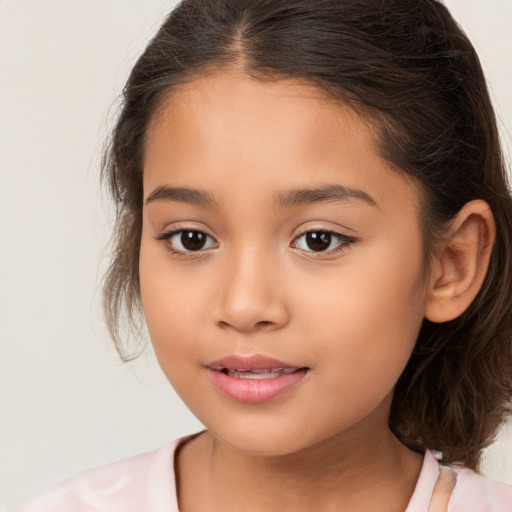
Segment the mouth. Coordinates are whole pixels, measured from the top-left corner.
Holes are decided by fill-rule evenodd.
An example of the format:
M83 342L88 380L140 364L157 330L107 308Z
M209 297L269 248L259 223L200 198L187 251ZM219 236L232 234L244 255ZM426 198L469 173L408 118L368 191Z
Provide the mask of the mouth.
M254 404L268 402L291 390L301 382L309 371L309 367L301 367L282 362L265 356L255 355L248 357L233 355L206 365L213 385L223 396L233 401Z
M272 379L291 374L301 369L302 368L284 368L252 369L238 369L222 368L220 371L226 375L236 378L256 380L267 379Z

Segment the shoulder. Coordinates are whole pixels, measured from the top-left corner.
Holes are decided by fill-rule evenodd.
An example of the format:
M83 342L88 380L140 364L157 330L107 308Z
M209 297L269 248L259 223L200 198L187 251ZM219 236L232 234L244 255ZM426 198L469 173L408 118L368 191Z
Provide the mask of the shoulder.
M141 454L113 463L87 470L39 493L14 508L9 512L140 512L141 510L155 512L162 510L162 504L165 504L165 510L171 512L177 511L174 481L174 454L176 447L183 440L178 440L167 444L157 450Z
M455 466L450 466L456 477L455 485L448 504L448 512L512 512L512 488L504 483L479 475L468 469ZM426 512L429 508L432 497L440 472L440 467L438 462L431 452L426 450L423 464L415 490L408 506L405 512Z
M468 469L452 467L457 475L457 481L451 498L449 503L448 512L465 512L470 510L474 512L512 512L512 487L502 482L479 475Z

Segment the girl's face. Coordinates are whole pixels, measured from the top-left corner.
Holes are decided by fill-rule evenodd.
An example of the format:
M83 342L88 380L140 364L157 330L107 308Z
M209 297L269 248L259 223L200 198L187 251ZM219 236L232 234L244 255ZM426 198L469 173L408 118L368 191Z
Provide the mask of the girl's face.
M263 83L232 71L198 78L173 92L149 128L144 166L144 202L140 265L141 295L148 328L161 368L186 404L215 437L240 452L255 454L288 454L337 436L371 438L386 430L393 388L411 354L423 317L428 292L418 215L419 189L381 160L366 123L346 106L322 96L317 90L294 81Z

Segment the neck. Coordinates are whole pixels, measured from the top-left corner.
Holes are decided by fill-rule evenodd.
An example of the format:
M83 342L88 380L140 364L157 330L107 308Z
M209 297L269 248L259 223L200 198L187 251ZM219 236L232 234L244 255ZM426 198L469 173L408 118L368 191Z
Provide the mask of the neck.
M181 510L210 510L279 511L292 510L296 512L314 510L319 512L333 510L357 512L371 510L383 510L382 503L389 504L389 512L401 512L405 509L414 489L421 467L422 457L406 448L385 428L377 435L366 436L353 432L345 432L291 454L272 456L247 455L233 450L207 432L185 446L178 460L178 473L180 480L179 491ZM197 503L201 496L208 496L208 503ZM195 492L191 492L190 485L196 488ZM198 486L203 490L197 493Z

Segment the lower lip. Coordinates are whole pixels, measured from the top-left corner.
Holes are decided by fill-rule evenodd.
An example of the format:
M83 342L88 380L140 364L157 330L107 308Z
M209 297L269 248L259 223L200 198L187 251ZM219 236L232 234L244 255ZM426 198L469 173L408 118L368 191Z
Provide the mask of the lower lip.
M210 376L215 387L225 396L234 401L252 404L264 403L276 398L295 386L304 378L308 370L306 369L300 369L290 374L285 374L278 377L265 379L248 379L232 377L218 370L209 369Z

